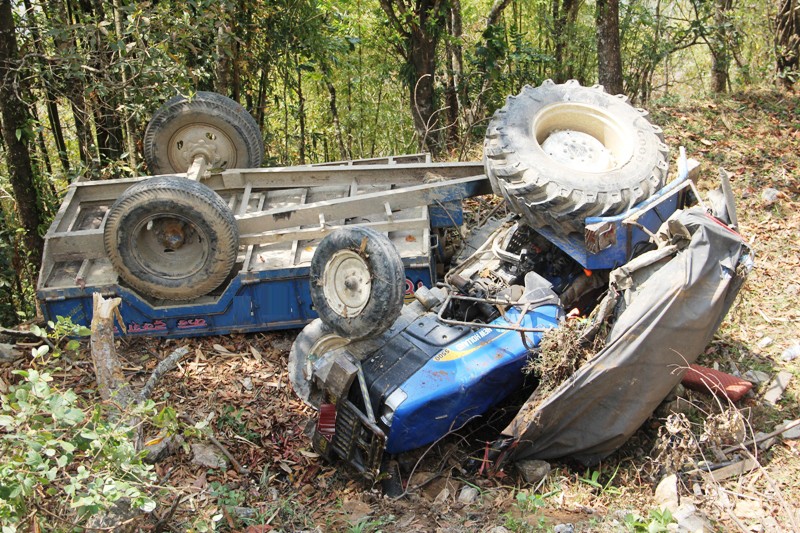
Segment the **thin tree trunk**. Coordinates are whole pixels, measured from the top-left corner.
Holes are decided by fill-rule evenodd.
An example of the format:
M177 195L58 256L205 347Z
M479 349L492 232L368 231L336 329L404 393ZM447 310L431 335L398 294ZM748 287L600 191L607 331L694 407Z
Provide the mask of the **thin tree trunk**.
M125 105L131 100L128 91L128 67L125 63L126 49L123 45L119 50L121 65L122 90L123 104L120 108L122 109L123 121L125 125L125 140L130 166L135 171L138 165L136 150L136 142L134 136L134 128L131 113L126 110ZM124 43L123 22L123 15L120 0L113 0L113 6L115 26L118 40Z
M295 56L295 65L297 72L297 89L296 89L298 100L298 117L300 134L299 137L299 156L301 165L305 164L306 135L305 128L305 102L302 89L302 70L299 66L298 62L299 58Z
M44 60L45 54L38 25L35 19L33 9L30 0L24 0L26 12L31 19L30 30L39 58L38 62L42 71L41 82L45 96L48 119L51 129L61 165L65 173L69 173L70 165L57 105L57 99L52 86L52 82L48 68Z
M623 80L620 47L619 20L619 0L596 0L596 27L598 63L598 75L599 83L604 86L606 91L612 94L621 94L623 90Z
M21 224L25 232L24 240L32 262L39 268L43 247L43 239L38 233L41 220L29 151L24 134L17 134L26 130L28 118L24 103L20 102L14 89L18 82L16 78L16 65L18 53L12 9L11 0L0 0L0 109L2 116L3 136L6 142L6 162Z
M730 53L727 35L730 30L728 26L729 17L728 13L731 7L731 0L715 0L714 7L714 26L709 41L709 46L711 50L712 60L712 90L716 93L723 93L727 92L729 79Z
M329 93L329 106L330 110L339 152L339 159L345 160L350 158L346 150L339 117L337 103L337 96L335 87L326 74L325 83ZM326 153L327 151L327 143L326 145Z
M800 5L797 0L781 0L779 9L776 19L776 30L775 39L777 73L783 87L790 90L800 77Z

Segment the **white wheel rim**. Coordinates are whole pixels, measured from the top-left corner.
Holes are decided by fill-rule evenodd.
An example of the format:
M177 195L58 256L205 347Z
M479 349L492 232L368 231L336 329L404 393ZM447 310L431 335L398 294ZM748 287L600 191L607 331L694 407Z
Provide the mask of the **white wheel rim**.
M557 103L543 108L532 124L533 134L541 149L550 157L559 163L572 169L583 172L600 173L618 169L632 158L635 139L635 133L621 124L616 118L602 109L591 105L572 103Z
M323 275L323 293L329 307L336 313L345 318L357 316L366 306L370 299L371 287L371 276L368 265L360 255L351 250L338 250L331 258L326 265Z
M186 172L194 160L196 156L201 155L205 158L210 168L236 168L237 162L237 151L234 142L224 131L213 125L201 123L193 123L180 128L170 139L168 145L168 158L171 166L177 172Z

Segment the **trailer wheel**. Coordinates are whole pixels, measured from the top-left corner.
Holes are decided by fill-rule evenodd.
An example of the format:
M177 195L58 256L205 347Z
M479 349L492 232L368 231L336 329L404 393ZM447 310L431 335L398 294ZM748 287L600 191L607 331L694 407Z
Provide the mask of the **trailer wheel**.
M505 107L496 112L488 127L484 145L484 163L494 191L505 198L514 210L535 227L549 226L564 233L583 232L585 217L619 214L649 197L663 186L667 172L667 150L661 129L649 122L646 112L630 105L623 95L614 96L605 92L601 86L585 87L573 80L561 85L548 80L538 87L526 86L518 96L508 98Z
M238 250L238 230L235 218L225 202L213 190L200 183L177 176L166 176L148 179L127 189L110 209L104 230L104 244L106 253L121 278L140 293L156 298L170 300L186 300L206 294L216 288L226 279L235 263Z
M313 382L312 367L315 362L329 352L349 344L349 340L334 333L319 318L309 324L299 333L292 346L289 354L288 367L289 378L295 392L306 404L317 410L321 401L320 392Z
M330 329L341 336L354 340L366 338L380 334L392 325L401 312L405 288L404 269L400 256L388 238L382 234L368 228L355 226L337 229L322 240L316 250L312 259L310 271L310 281L311 295L315 310Z
M261 165L264 153L263 141L258 125L251 115L238 103L222 95L211 92L197 92L191 100L181 96L173 97L156 111L146 129L143 141L144 158L150 171L153 175L183 173L188 170L196 156L204 155L209 168L255 168Z

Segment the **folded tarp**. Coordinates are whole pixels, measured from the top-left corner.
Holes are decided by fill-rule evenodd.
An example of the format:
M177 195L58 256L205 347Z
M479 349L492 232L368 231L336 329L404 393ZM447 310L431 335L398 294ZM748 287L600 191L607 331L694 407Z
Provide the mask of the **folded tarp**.
M739 235L697 207L676 213L658 232L659 248L643 254L611 273L609 293L601 306L612 310L616 316L603 348L543 401L534 393L503 433L511 444L502 460L573 458L588 465L598 462L616 450L632 435L679 382L687 368L707 346L733 302L752 263L749 250Z

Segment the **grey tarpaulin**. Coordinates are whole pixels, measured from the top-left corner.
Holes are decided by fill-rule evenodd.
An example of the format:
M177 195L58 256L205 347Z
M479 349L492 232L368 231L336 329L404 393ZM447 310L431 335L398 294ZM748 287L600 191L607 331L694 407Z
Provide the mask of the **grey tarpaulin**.
M512 442L504 459L540 458L545 459L571 457L589 465L598 462L621 446L649 416L681 379L684 370L706 347L731 305L751 264L749 250L739 235L705 214L701 208L680 212L659 231L660 248L646 253L611 274L611 295L618 291L617 317L603 348L548 397L541 402L534 393L504 433Z

